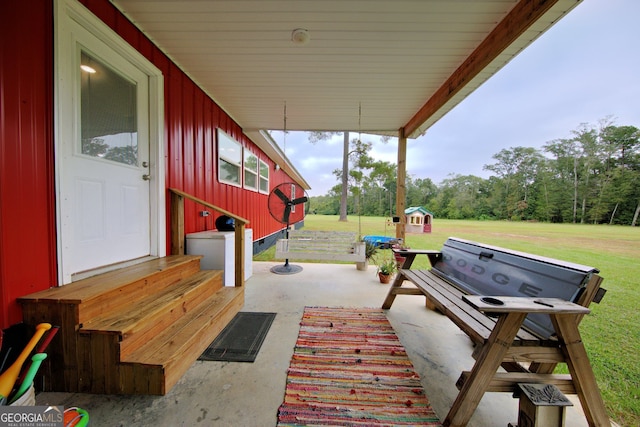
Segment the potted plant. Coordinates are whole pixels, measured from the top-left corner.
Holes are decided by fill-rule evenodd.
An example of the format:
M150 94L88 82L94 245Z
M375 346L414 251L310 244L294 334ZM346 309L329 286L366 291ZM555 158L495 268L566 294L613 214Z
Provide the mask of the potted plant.
M364 239L360 241L363 242L365 246L364 250L365 250L365 262L356 262L356 268L361 271L364 271L368 269L369 261L377 252L378 248L375 244L369 241L365 241Z
M395 260L383 260L378 266L377 274L381 283L390 283L391 277L395 272L397 270L397 266Z

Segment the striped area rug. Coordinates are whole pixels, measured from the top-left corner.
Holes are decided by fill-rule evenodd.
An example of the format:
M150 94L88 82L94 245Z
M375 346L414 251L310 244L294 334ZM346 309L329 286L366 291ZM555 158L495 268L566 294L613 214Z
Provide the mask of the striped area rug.
M382 310L370 308L340 308L306 307L301 323L299 335L289 369L284 401L278 412L278 426L324 425L339 426L381 425L388 426L413 425L441 426L439 420L430 405L411 362Z

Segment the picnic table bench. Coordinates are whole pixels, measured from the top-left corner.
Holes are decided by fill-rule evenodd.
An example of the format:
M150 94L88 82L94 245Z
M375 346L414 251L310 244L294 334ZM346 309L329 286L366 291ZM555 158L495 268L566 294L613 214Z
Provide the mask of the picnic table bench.
M365 262L365 242L357 242L356 233L350 232L323 231L303 230L291 230L287 239L279 239L276 243L275 259L301 259L335 261L342 261Z
M555 385L562 393L577 394L588 422L592 426L607 426L611 425L578 329L579 321L590 311L587 307L593 302L600 302L606 291L600 287L602 279L595 268L496 247L452 237L447 240L440 251L393 249L397 253L406 257L381 308L389 309L397 295L417 295L426 297L426 306L444 314L458 326L475 344L473 369L462 373L456 384L460 391L444 421L444 426L463 426L467 424L485 392L516 392L518 383L541 383ZM411 267L417 255L427 255L432 268L426 270L412 270ZM566 363L570 374L552 374L558 363ZM403 287L405 281L413 282L414 287Z

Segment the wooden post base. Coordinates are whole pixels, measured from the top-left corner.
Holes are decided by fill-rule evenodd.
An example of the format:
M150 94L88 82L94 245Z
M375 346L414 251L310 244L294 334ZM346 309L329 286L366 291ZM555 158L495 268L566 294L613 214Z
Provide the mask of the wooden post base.
M520 396L519 406L518 421L517 427L564 427L565 421L566 406L572 406L572 404L560 390L556 386L548 384L518 384Z

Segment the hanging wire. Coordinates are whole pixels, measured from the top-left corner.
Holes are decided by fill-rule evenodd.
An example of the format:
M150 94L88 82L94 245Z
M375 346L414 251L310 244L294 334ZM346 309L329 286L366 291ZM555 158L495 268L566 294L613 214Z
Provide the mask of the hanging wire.
M286 156L286 146L287 126L287 109L286 100L284 101L283 122L283 133L284 131L283 140L283 151Z
M359 192L358 197L358 234L362 239L361 211L362 188L362 184L360 180L360 187L358 191ZM359 102L359 108L358 127L359 131L358 138L359 143L361 143L361 102Z

